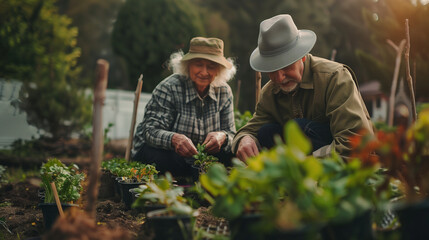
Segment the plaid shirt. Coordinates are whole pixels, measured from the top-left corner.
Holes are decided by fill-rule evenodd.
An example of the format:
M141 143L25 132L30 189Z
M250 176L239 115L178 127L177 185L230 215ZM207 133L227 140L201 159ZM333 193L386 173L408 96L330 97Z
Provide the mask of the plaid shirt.
M195 145L204 141L208 133L216 131L224 131L227 136L226 143L221 147L225 151L230 151L232 140L235 134L235 126L233 110L233 96L230 87L226 84L219 87L210 86L208 93L205 98L200 98L191 80L181 75L173 74L162 81L154 90L151 98L146 106L143 121L138 125L134 139L132 154L133 157L143 145L145 143L153 147L169 150L173 150L172 141L172 136L176 133L183 134L191 139Z

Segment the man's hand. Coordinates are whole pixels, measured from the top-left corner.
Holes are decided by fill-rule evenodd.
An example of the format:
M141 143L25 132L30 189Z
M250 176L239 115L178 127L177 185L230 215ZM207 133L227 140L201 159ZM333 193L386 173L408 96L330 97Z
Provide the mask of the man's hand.
M252 137L248 136L244 136L240 141L236 154L236 155L241 161L245 162L247 158L254 156L255 156L260 153L259 152L258 148L255 141L254 141Z
M205 148L206 152L211 154L218 153L220 150L222 146L225 141L227 136L226 136L225 132L220 131L218 132L211 132L207 134L206 138L203 143L204 145L205 143Z
M187 137L185 135L176 133L176 134L173 135L172 140L172 145L174 146L175 150L175 152L181 156L186 157L191 157L194 155L198 154L196 147L194 145L191 140Z

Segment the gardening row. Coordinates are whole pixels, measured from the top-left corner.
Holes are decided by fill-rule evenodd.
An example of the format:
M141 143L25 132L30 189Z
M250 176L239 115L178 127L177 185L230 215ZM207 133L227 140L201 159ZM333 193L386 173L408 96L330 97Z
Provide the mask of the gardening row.
M415 124L408 129L378 129L375 139L367 135L350 139L355 149L351 158L346 161L336 154L320 159L310 155L311 144L295 123L290 121L285 127L285 143L279 140L276 146L270 150L265 150L245 164L237 159L233 159L233 166L227 168L211 156L204 153L204 146L198 146L199 154L194 156L196 171L190 179L175 179L169 174L159 175L155 166L115 159L103 161L99 197L120 198L128 209L134 209L146 215L142 227L143 231L149 232L157 239L377 239L429 239L428 225L429 221L427 194L429 190L428 178L429 112L424 110ZM54 203L50 182L55 182L61 202L75 201L80 197L82 174L78 173L76 166L66 166L56 159L52 159L43 165L41 170L44 189L44 202ZM196 223L200 207L208 207L211 215L228 223L215 233L207 231ZM43 215L46 228L54 222Z

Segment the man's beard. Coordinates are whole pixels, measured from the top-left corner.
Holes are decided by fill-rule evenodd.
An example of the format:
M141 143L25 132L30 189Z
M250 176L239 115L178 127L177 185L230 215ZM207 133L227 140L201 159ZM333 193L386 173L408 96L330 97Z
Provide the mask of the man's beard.
M299 85L299 82L295 80L291 79L284 79L281 84L277 84L278 88L279 86L281 90L286 93L289 93L297 89Z

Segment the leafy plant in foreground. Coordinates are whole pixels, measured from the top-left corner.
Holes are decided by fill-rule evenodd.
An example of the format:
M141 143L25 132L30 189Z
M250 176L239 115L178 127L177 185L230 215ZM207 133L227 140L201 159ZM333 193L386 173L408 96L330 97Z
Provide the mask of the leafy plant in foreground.
M347 221L372 208L375 196L374 186L370 183L370 179L376 179L377 162L371 165L364 165L357 158L346 163L335 153L330 157L319 159L309 155L311 151L311 144L302 133L296 123L290 121L285 128L285 135L286 145L278 141L278 145L270 150L261 151L259 155L247 160L247 168L238 160L234 161L235 167L233 167L229 174L221 164L214 164L206 174L200 176L201 185L207 191L206 198L213 206L212 211L215 216L224 217L229 220L233 220L245 214L255 212L262 215L261 227L266 231L299 229L307 225L317 225L329 222L336 222Z
M195 215L196 211L191 207L187 204L187 200L183 197L184 193L183 187L177 186L173 184L173 179L170 173L167 172L165 175L153 181L140 186L136 191L140 195L134 203L132 207L142 207L149 202L152 204L157 204L166 206L164 207L166 208L153 211L149 215L165 214L168 215L188 215L190 216Z

